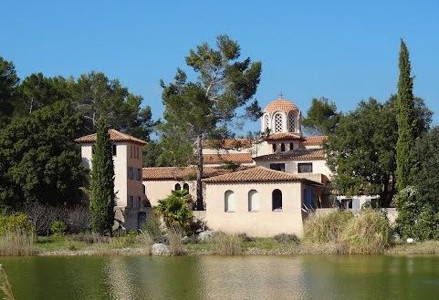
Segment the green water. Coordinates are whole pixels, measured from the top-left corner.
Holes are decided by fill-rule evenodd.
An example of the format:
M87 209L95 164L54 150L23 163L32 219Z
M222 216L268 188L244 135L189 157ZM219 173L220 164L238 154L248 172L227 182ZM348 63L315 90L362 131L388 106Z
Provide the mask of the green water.
M439 257L339 256L301 256L279 257L268 256L238 257L221 257L207 256L205 257L58 257L0 258L8 275L17 299L277 299L439 299Z

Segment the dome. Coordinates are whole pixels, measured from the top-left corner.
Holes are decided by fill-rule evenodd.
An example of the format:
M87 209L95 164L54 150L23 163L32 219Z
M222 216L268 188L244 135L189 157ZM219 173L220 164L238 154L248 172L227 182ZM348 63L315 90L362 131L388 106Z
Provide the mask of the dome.
M277 111L281 111L287 113L291 112L292 111L299 111L298 107L291 101L288 100L283 98L279 98L275 100L274 100L267 105L264 110L264 112L273 113Z

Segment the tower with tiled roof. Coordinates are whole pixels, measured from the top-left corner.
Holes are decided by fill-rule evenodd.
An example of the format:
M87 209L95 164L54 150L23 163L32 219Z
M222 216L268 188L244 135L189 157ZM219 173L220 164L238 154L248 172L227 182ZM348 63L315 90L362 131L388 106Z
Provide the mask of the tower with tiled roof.
M140 139L113 129L109 129L109 134L112 145L114 169L115 176L114 179L115 205L115 227L119 226L128 229L135 229L139 228L141 221L146 217L145 210L146 198L143 184L142 183L142 149L147 143ZM94 150L94 145L96 141L96 134L91 134L74 140L81 145L81 154L83 165L88 169L92 169L92 158Z
M291 101L284 98L279 98L269 103L264 109L261 119L261 132L266 133L274 134L281 133L287 133L296 135L301 136L301 113L298 107Z

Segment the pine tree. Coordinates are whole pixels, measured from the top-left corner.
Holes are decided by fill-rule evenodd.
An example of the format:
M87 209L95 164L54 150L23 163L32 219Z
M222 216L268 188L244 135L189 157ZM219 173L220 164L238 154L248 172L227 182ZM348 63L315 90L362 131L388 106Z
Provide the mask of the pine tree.
M415 143L416 138L419 133L416 132L416 119L415 106L413 92L413 79L411 76L411 68L408 50L403 40L401 40L401 44L399 60L399 68L400 72L398 86L397 104L398 108L397 116L398 126L398 138L396 152L396 159L397 167L396 171L397 183L397 188L399 192L409 185L409 174L413 164L412 153Z
M111 236L111 229L114 218L113 206L114 208L114 168L112 154L112 146L108 132L108 127L104 118L100 118L98 122L96 143L94 146L94 153L92 157L91 189L90 206L92 217L92 226L94 231L101 234L109 233Z

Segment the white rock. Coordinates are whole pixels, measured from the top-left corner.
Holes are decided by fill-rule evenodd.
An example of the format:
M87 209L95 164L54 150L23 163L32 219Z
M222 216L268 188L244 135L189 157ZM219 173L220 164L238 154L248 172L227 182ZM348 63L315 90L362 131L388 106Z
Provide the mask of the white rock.
M205 241L212 237L213 233L213 232L208 230L206 231L200 232L198 236L198 239L201 241Z
M170 253L170 251L167 245L162 243L156 243L154 244L153 244L151 249L152 255L162 256L165 255L169 255Z
M410 244L414 243L414 239L412 238L407 238L407 243Z

